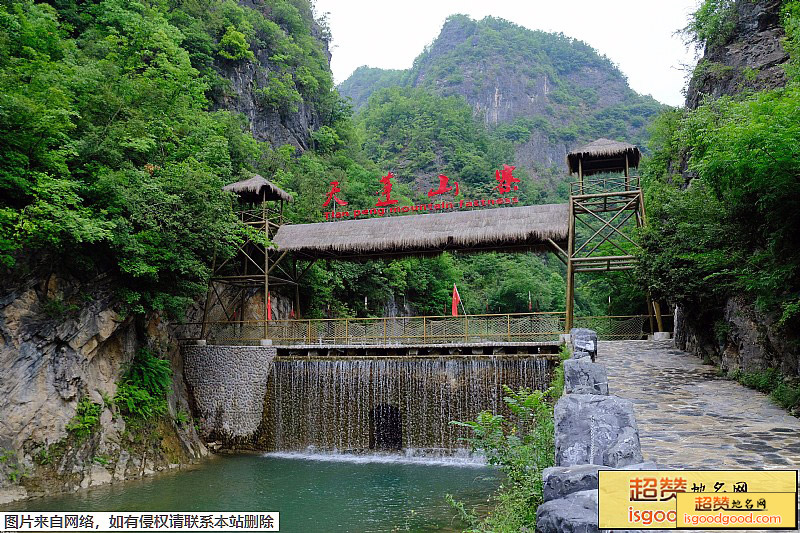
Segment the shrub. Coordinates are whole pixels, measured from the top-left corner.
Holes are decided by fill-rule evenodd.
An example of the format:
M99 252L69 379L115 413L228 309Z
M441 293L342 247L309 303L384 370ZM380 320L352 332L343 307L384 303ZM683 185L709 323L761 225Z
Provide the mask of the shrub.
M159 358L146 349L141 349L136 355L122 382L118 383L117 393L115 394L114 401L124 416L129 418L146 420L166 414L167 410L166 396L172 385L172 374L169 361Z
M250 49L244 34L238 31L232 26L230 26L220 41L220 46L219 55L225 58L233 60L239 60L243 59L254 60L255 58L254 54Z
M82 440L93 432L94 428L99 424L99 419L102 409L102 405L92 402L89 398L84 398L79 401L75 416L66 426L67 431L73 434L78 440Z
M515 391L504 385L507 396L503 399L513 415L509 418L486 411L480 413L475 421L451 423L472 428L473 436L467 439L473 451L483 451L489 464L496 465L507 475L507 483L496 497L497 504L488 517L480 523L475 515L466 511L461 504L448 498L452 506L458 510L462 518L481 531L517 531L535 526L536 509L542 502L542 471L554 463L554 425L552 407L548 400L556 393L556 388L552 386L546 391L535 391L525 388Z

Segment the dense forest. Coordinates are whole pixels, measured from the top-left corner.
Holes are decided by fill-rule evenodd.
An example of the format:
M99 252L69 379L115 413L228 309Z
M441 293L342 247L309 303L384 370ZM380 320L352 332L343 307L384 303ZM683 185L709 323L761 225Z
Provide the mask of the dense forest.
M260 172L297 197L288 214L292 222L322 221L321 203L332 180L341 181L344 196L355 205L371 205L385 172L395 173L397 198L419 201L439 172L458 180L465 194L484 194L491 188L494 169L517 162L518 149L535 133L575 142L601 134L620 137L644 126L659 106L632 93L609 61L579 41L524 29L496 18L477 22L455 15L445 24L469 33L473 47L444 35L423 52L409 71L358 70L341 90L356 94L357 115L333 87L324 40L327 29L315 22L311 6L304 1L270 0L263 11L212 0L142 3L53 1L49 3L9 2L0 7L1 167L0 172L0 259L5 270L18 274L45 264L78 272L109 271L118 282L118 295L129 311L166 310L178 316L205 290L214 249L223 257L243 235L221 186ZM797 278L796 109L797 69L791 64L786 87L719 98L690 111L670 110L661 114L652 129L652 155L646 165L651 222L641 272L655 296L696 309L714 309L728 295L745 291L762 307L780 313L780 324L789 328L800 314ZM306 313L320 316L331 302L337 315L382 315L388 301L404 302L403 312L437 313L445 309L452 283L463 285L468 312L526 311L529 290L538 310L561 310L563 306L563 268L552 256L489 254L483 256L422 258L360 264L328 264L315 267L302 295ZM509 116L492 125L470 102L466 89L477 94L492 76L484 69L462 70L513 50L538 58L525 64L530 80L542 75L553 84L541 116ZM308 147L262 142L242 115L225 108L233 88L224 73L245 64L260 66L264 74L251 90L264 110L289 118L301 106L311 107L318 122L307 138ZM640 297L624 278L586 278L578 288L577 313L626 313L638 310ZM522 164L517 169L522 204L564 201L564 178L544 178L542 167ZM689 30L706 47L730 27L731 2L710 2L697 12ZM622 81L622 96L616 103L570 74L585 68L604 68ZM794 55L796 3L784 4L787 49ZM609 304L608 292L622 296Z
M0 258L3 268L16 275L56 268L81 276L102 271L112 275L126 312L166 311L177 317L205 291L213 253L224 258L244 236L233 215L230 198L220 186L258 173L268 177L296 197L287 214L292 222L322 221L321 204L332 180L340 181L345 199L355 205L371 205L380 186L377 180L391 170L397 178L396 198L419 200L440 172L460 182L464 194L487 193L493 185L494 170L516 162L515 148L542 125L534 116L490 127L462 95L437 92L430 87L390 87L373 92L357 117L332 84L326 49L327 29L314 20L312 7L302 0L270 0L259 10L230 1L203 0L133 3L110 0L87 2L56 0L49 3L15 1L0 6L0 56L2 169L0 173ZM301 296L304 315L368 316L385 314L387 304L399 303L401 313L439 313L445 310L453 282L462 286L468 313L526 311L530 292L535 309L546 311L564 309L563 267L553 256L488 254L484 256L419 258L361 264L330 263L314 266ZM448 22L516 34L514 42L529 39L528 49L551 41L557 45L542 68L550 72L566 53L570 60L561 73L580 67L582 61L610 66L609 62L581 42L522 29L495 18L479 24L459 16ZM563 201L566 193L561 170L553 170L546 180L536 168L518 164L521 204ZM288 125L305 112L310 127L294 142L278 143L239 111L243 91L252 96L256 112ZM587 280L578 287L578 313L632 312L640 302L607 302L608 280ZM593 136L605 119L640 125L659 105L651 101L641 113L611 106L625 116L614 119L610 110L579 136ZM586 102L572 102L568 85L563 84L550 98L584 108L593 97L585 90ZM238 87L230 76L249 70L256 72L249 87ZM510 45L488 39L486 55L495 55ZM471 61L455 48L446 61ZM81 302L53 302L54 309L67 310ZM417 60L414 73L429 61L430 49ZM634 95L621 80L627 103Z

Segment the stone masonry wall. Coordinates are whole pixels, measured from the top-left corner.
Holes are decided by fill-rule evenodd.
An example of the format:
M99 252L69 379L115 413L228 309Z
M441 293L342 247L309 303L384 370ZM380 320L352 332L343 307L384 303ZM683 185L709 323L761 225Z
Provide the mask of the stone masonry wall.
M208 439L214 439L229 443L240 443L248 441L256 432L261 422L268 377L271 371L276 349L271 346L245 346L187 345L182 348L184 361L184 375L194 406L195 416L199 419L201 432Z

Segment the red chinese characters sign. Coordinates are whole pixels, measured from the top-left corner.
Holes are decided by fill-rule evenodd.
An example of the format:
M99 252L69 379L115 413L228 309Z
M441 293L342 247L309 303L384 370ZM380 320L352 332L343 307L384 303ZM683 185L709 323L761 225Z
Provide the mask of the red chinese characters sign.
M335 194L341 192L338 181L330 181L331 189L326 200L323 204L323 207L327 207L330 203L333 199L338 205L347 205L347 202L340 199Z
M385 197L385 199L380 201L375 204L376 207L384 207L396 204L400 201L396 199L391 199L391 193L393 185L390 180L395 176L390 172L378 181L384 185L383 190L376 193Z
M428 193L428 198L436 195L440 195L453 190L453 186L448 186L449 179L447 176L440 174L439 177L439 188L435 191L431 188ZM455 182L455 189L454 196L459 196L459 186L458 182Z
M435 203L405 206L398 206L400 200L392 197L394 183L392 181L395 177L391 171L377 180L383 187L374 194L382 197L373 208L353 211L352 216L357 217L367 215L375 215L382 216L386 214L403 213L411 211L430 211L501 205L517 203L519 199L515 196L510 198L485 198L470 200L461 200L457 203L443 199ZM503 165L503 169L495 171L495 179L498 184L493 188L502 194L518 190L519 179L513 176L514 166ZM455 196L460 196L459 181L451 181L449 177L443 174L438 174L439 183L436 189L430 188L427 193L428 199L449 193ZM338 181L332 181L330 190L322 206L327 207L334 201L336 205L344 206L349 204L336 195L342 193ZM349 211L325 212L325 219L342 218L347 218L352 215Z
M513 171L517 167L506 165L504 163L502 171L498 170L495 171L496 179L499 183L496 188L501 193L507 193L513 190L518 190L516 183L520 183L520 180L513 176Z

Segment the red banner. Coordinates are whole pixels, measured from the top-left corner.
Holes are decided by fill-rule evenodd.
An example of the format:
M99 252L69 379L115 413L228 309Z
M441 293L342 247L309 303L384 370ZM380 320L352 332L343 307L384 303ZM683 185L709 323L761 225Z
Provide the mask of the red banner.
M451 306L452 316L458 316L458 306L461 300L455 284L454 283L452 298L452 302Z

